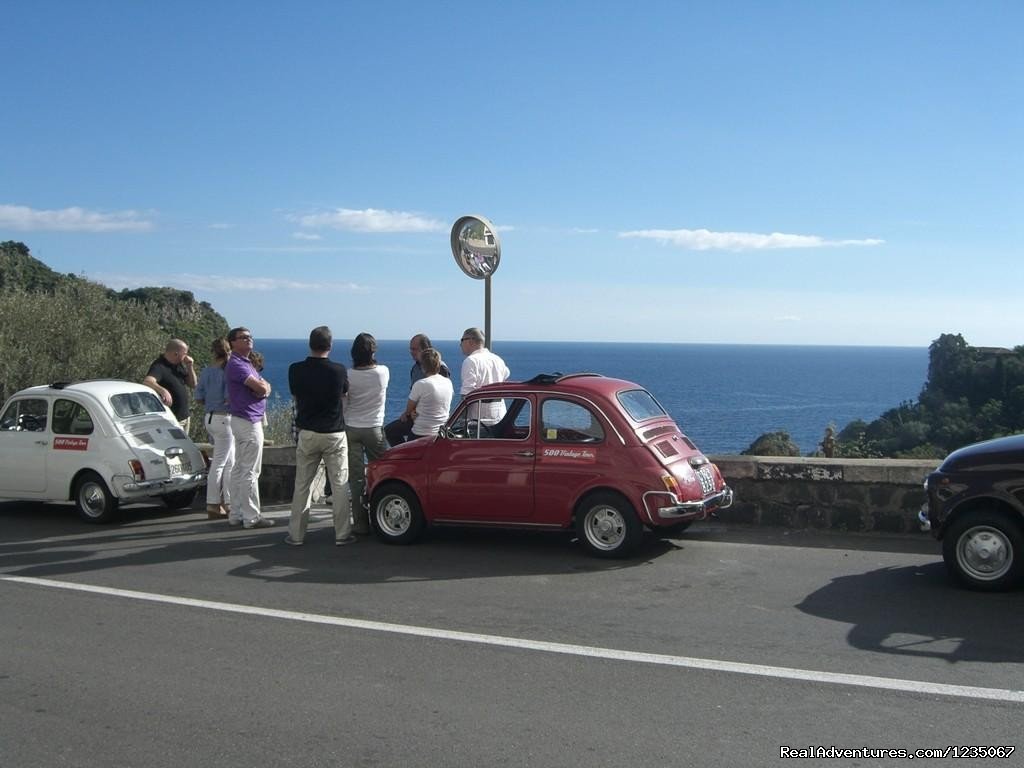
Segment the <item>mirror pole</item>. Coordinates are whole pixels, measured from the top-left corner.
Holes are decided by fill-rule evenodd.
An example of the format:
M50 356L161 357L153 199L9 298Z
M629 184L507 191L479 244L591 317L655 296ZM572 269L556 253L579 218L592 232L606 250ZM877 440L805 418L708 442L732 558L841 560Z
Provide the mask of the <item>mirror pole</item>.
M468 276L474 279L483 279L485 284L484 321L485 347L491 350L491 277L499 265L501 252L499 237L495 227L489 220L480 216L471 215L458 218L452 228L450 238L452 253L459 268Z
M491 326L491 277L487 276L484 281L485 285L485 305L484 309L485 323L485 327L484 331L485 337L485 346L489 351L492 345Z

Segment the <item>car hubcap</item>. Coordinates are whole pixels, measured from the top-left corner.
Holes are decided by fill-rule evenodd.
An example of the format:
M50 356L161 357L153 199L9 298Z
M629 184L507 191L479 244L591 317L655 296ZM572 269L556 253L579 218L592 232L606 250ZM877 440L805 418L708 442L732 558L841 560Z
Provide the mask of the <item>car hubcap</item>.
M80 495L82 507L89 516L94 517L101 515L103 513L105 505L105 500L103 492L94 484L90 483L83 486Z
M411 525L411 511L405 500L397 496L388 496L379 503L377 516L379 526L384 533L393 536L403 534Z
M599 506L591 510L587 516L585 530L588 541L596 548L604 550L611 550L616 548L622 543L626 532L625 521L616 509L606 506Z
M971 528L961 536L957 550L958 561L965 571L978 580L995 580L1004 575L1011 567L1013 560L1012 546L1000 530L989 527Z

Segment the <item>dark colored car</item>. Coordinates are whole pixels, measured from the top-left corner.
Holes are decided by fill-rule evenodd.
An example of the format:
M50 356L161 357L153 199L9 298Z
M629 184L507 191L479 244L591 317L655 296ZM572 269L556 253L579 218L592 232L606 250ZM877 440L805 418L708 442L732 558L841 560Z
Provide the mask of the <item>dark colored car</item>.
M947 569L959 581L970 588L991 591L1002 590L1020 584L1024 576L1024 434L977 443L954 451L926 480L927 503L920 513L921 522L943 544L943 556Z
M638 384L593 374L541 375L529 381L487 385L468 394L436 437L425 437L393 448L367 468L367 488L374 531L383 541L409 544L429 525L449 524L560 530L574 528L581 543L595 556L624 557L637 549L646 528L674 533L732 503L732 494L718 470L683 433L652 395ZM475 419L476 413L488 413L498 403L504 416L490 425Z

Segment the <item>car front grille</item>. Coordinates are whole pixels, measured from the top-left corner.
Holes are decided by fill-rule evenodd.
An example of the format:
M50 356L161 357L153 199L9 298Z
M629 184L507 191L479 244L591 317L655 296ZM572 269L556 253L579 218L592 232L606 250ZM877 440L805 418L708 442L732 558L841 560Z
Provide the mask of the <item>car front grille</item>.
M701 485L702 493L706 495L715 492L715 487L714 476L710 466L703 466L696 473Z

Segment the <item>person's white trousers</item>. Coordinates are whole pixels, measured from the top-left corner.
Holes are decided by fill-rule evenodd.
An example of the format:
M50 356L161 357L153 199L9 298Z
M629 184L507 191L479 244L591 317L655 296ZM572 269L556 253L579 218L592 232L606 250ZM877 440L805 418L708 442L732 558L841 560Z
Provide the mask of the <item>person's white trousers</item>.
M213 454L210 460L207 482L206 503L214 506L222 504L226 507L230 507L230 488L232 469L235 457L235 443L231 428L231 416L227 414L211 414L205 416L206 427L210 441L213 446Z
M259 478L262 466L263 440L263 425L261 421L251 422L238 416L231 418L231 429L235 443L235 461L232 469L230 490L231 508L230 519L235 520L241 519L245 525L251 525L261 518L259 487Z

